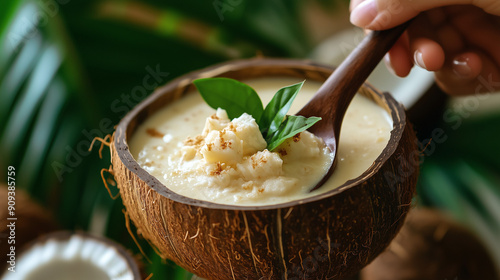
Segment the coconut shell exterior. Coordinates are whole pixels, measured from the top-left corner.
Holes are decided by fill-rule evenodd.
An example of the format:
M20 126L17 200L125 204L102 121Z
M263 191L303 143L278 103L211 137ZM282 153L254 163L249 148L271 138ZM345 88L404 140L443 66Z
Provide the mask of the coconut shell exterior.
M496 280L500 279L491 256L477 237L472 232L437 210L425 209L412 209L401 230L385 251L381 254L369 265L362 270L362 280L441 280L445 279L462 280L474 279L487 280Z
M210 279L343 279L355 273L381 253L396 234L403 223L414 193L418 171L418 153L416 149L414 132L406 121L404 109L387 94L379 93L368 84L360 90L388 111L393 118L394 126L389 144L371 167L359 177L349 181L335 190L302 200L267 206L244 206L224 205L192 199L174 193L138 165L129 152L128 140L140 124L159 109L194 90L192 79L219 76L240 79L275 76L298 77L309 80L325 81L334 68L304 61L264 59L255 59L226 63L183 76L158 89L146 100L140 104L121 121L115 133L112 148L112 161L115 177L125 206L140 234L156 247L163 258L168 258L187 270L201 277Z

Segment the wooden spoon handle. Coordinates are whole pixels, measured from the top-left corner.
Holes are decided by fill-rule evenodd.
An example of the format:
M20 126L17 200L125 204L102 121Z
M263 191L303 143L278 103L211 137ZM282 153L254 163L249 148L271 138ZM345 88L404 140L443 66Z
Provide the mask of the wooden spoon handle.
M403 33L409 25L411 21L405 23L388 30L378 31L374 31L367 35L325 82L312 99L316 106L309 106L314 104L308 104L303 108L316 108L313 110L301 110L297 115L312 116L316 115L325 116L330 116L330 121L333 121L335 135L338 136L340 131L340 126L345 112L353 97L364 82L378 64ZM333 120L334 116L338 117Z

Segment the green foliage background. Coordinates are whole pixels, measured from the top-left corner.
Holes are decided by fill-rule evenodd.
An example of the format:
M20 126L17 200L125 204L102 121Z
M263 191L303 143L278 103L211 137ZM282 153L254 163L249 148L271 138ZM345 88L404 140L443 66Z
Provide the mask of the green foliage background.
M119 122L126 112L152 92L151 87L146 94L143 79L154 71L164 73L149 82L159 86L184 73L233 58L253 57L258 53L277 56L304 56L310 48L294 16L296 4L283 1L195 1L191 0L157 1L9 0L1 2L0 16L0 170L7 170L7 166L15 166L17 173L17 186L28 191L35 199L50 209L63 229L80 229L103 234L121 243L138 255L139 251L126 230L121 199L112 200L104 187L99 174L101 169L109 167L109 154L105 150L103 160L99 159L97 151L88 152L91 140L113 132L113 125ZM154 272L154 279L190 279L192 275L169 262L161 261L145 241L140 242L151 262L145 260L147 273ZM1 172L0 179L6 182L6 172ZM118 189L112 187L112 191L116 194ZM216 5L221 13L217 14Z
M1 0L0 15L0 181L5 183L7 166L14 166L18 172L17 184L53 212L62 228L87 230L101 233L121 243L138 255L138 250L127 232L120 198L112 200L104 187L99 174L101 169L109 166L109 154L105 150L103 159L99 159L97 151L87 152L93 137L104 137L132 106L138 103L152 91L143 92L145 78L153 68L169 74L156 81L158 86L187 72L230 59L251 57L262 53L269 56L292 57L306 57L313 47L298 17L302 2L281 0L226 0L206 1L184 0L161 1L155 0L130 1L36 0ZM419 204L440 208L453 214L458 220L471 227L486 243L500 263L500 186L499 114L482 119L466 120L459 130L454 130L442 124L447 131L448 139L423 161L417 200ZM147 265L147 272L154 272L154 279L190 279L192 275L169 262L161 261L145 241L140 241L152 263ZM317 1L326 6L334 5L337 1Z

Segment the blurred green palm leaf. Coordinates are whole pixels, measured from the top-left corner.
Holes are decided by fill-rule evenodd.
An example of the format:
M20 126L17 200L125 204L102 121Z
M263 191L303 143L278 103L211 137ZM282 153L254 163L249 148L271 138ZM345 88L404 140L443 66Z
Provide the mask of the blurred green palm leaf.
M500 268L500 177L498 171L500 167L500 151L497 146L500 141L500 132L497 127L500 122L500 115L491 115L483 118L465 120L459 129L453 129L447 125L443 125L448 136L447 141L436 148L435 154L427 157L422 165L418 188L419 201L424 205L441 209L451 214L458 221L469 227L483 240L495 261L498 268Z
M57 193L66 188L76 192L84 187L81 183L68 185L71 178L80 175L78 171L65 177L57 175L51 166L53 162L65 163L67 155L63 153L53 156L56 149L74 145L78 139L83 128L92 124L93 121L85 111L89 108L89 97L85 95L85 86L81 82L81 73L74 70L77 63L70 55L70 46L65 42L62 25L57 15L50 19L35 21L40 13L39 8L34 1L6 1L7 9L2 17L0 39L2 58L0 72L0 151L3 156L0 163L2 169L9 165L16 167L18 178L17 185L29 191L40 201L51 206L58 213L62 212L76 214L78 210L78 200L69 201L74 206L66 209L58 209L65 198L51 196L52 193ZM79 223L72 218L58 220L63 225L74 225ZM76 120L70 125L64 125L66 119ZM58 142L63 137L66 142Z

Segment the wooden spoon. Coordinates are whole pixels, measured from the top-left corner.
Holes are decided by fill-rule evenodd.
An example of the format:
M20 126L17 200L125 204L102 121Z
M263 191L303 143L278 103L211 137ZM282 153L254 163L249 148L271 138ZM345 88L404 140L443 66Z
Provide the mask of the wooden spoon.
M409 25L410 21L388 30L378 31L374 31L367 35L362 41L329 77L313 97L297 114L307 117L316 116L323 119L309 129L309 131L322 138L333 153L334 159L328 171L324 176L311 191L315 190L322 186L331 175L335 167L337 160L336 156L341 125L346 111L355 94L384 56L396 42Z

